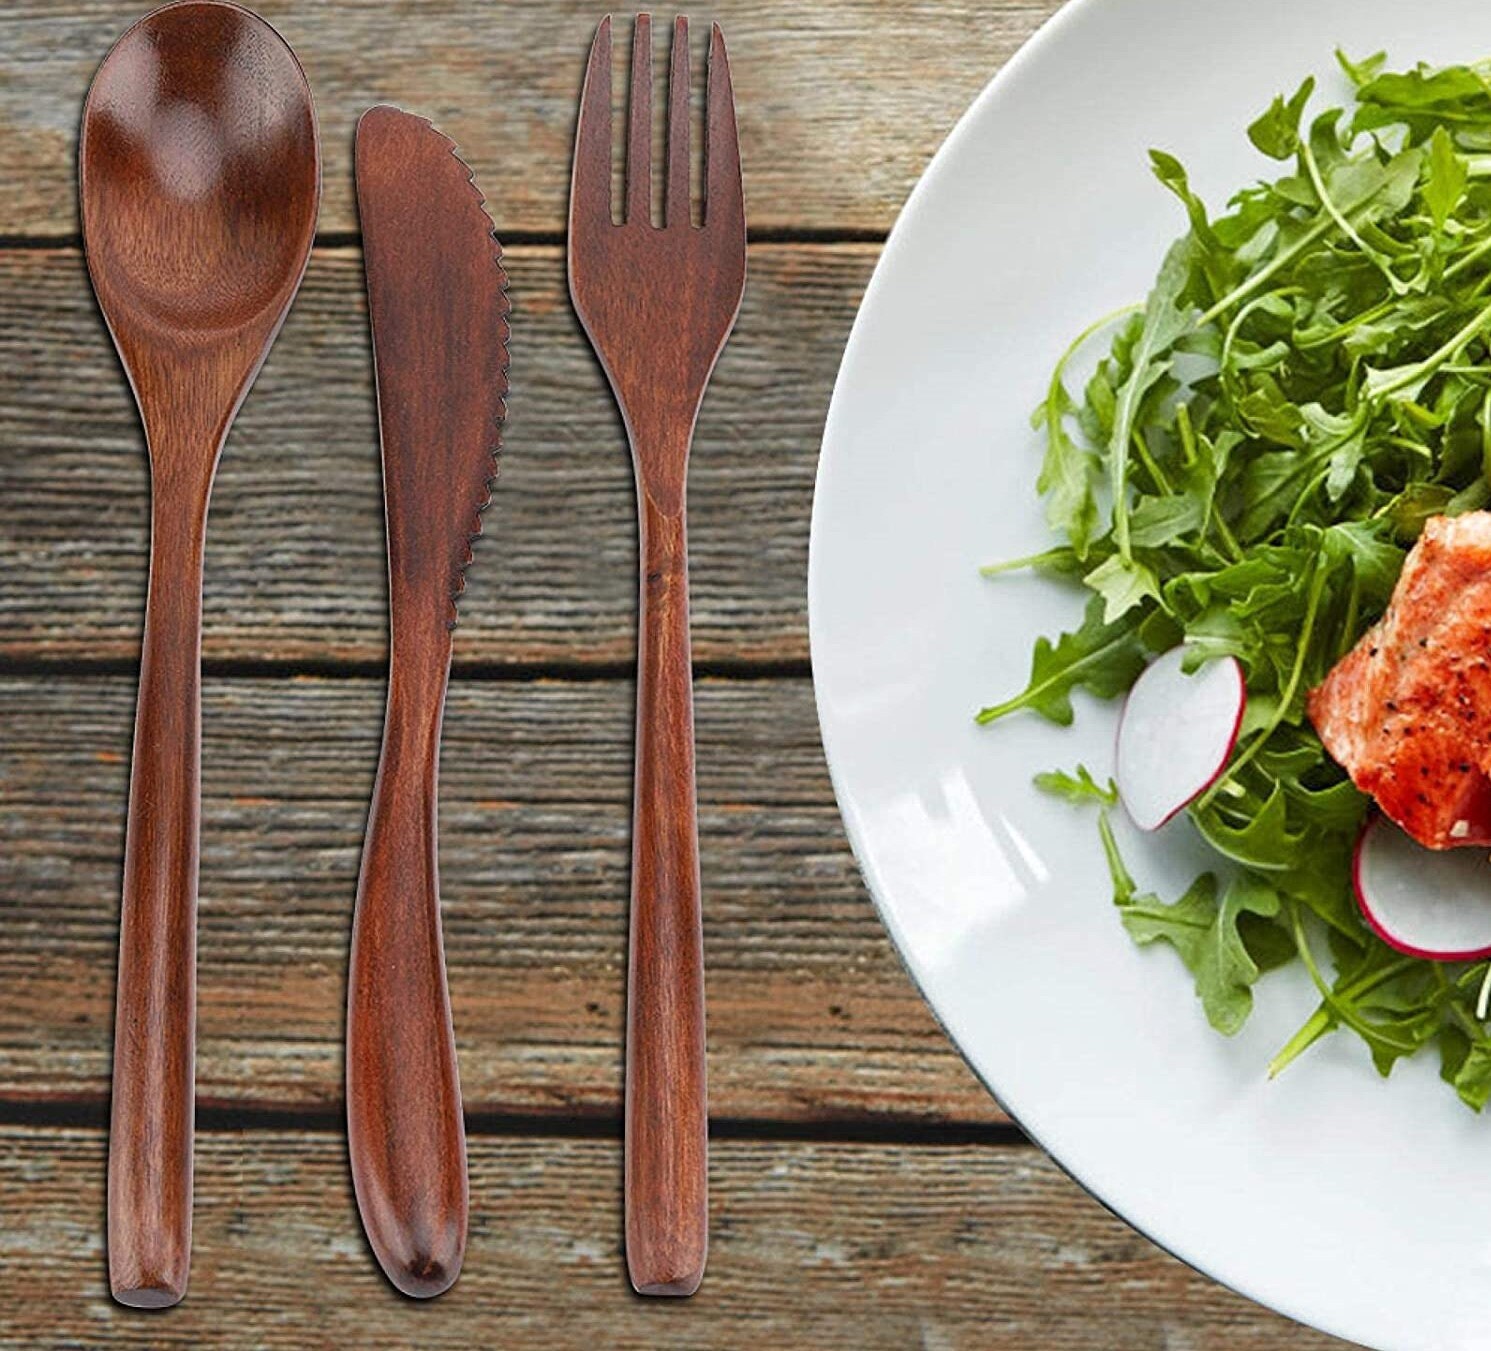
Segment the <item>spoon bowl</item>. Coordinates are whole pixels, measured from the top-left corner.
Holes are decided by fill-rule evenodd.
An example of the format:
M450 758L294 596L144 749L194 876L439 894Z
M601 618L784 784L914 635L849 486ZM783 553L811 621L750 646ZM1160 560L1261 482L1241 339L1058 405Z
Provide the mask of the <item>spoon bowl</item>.
M195 1014L195 947L199 815L201 585L208 503L218 458L234 415L267 354L303 276L313 242L320 180L318 137L310 87L292 51L271 27L244 8L214 0L183 0L147 15L120 38L97 71L84 108L79 152L81 216L91 281L140 408L151 464L151 552L125 850L108 1181L108 1237L111 1290L125 1304L157 1308L177 1302L185 1293L190 1257Z
M292 51L271 27L243 8L213 0L188 0L148 14L120 37L95 76L84 111L80 153L83 225L95 288L116 338L134 342L139 330L217 334L246 327L276 327L299 283L314 235L319 189L317 130L309 86Z

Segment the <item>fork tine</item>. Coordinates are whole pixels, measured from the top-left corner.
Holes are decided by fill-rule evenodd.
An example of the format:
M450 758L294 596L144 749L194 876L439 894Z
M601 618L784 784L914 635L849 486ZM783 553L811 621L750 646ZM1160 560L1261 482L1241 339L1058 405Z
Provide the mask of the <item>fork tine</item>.
M744 227L743 193L736 116L728 60L722 31L718 24L712 24L708 64L705 223L731 226L734 221Z
M612 135L611 131L612 59L611 18L607 14L598 25L588 60L582 89L572 170L570 213L572 223L579 220L611 222L611 181Z
M689 29L687 17L679 16L675 19L670 58L667 193L665 224L670 227L690 225L690 92Z
M626 223L648 225L651 220L652 84L652 46L649 14L641 13L634 20L628 113L629 132L626 177Z

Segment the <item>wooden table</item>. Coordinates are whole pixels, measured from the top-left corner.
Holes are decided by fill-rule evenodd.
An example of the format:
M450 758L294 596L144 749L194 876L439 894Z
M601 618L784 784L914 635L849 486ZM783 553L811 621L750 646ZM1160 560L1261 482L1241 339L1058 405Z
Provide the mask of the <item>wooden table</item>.
M704 406L691 477L700 797L709 974L713 1249L704 1291L686 1305L632 1298L620 1264L619 1117L631 730L635 536L630 474L616 415L564 294L562 228L574 103L595 9L577 1L263 4L302 58L319 101L326 161L321 236L302 294L227 446L214 499L207 558L195 1265L187 1303L163 1316L123 1311L107 1299L102 1244L102 1185L122 827L146 556L147 468L135 413L83 273L75 205L74 129L89 76L137 7L112 0L20 0L0 13L0 1134L0 1338L6 1345L726 1347L1272 1348L1337 1346L1214 1286L1111 1218L1002 1118L935 1024L890 950L842 836L816 732L804 620L807 529L819 433L844 338L887 227L940 139L985 81L1056 6L1055 0L720 0L739 96L753 242L745 311ZM449 969L471 1137L472 1228L467 1269L451 1295L420 1307L393 1294L369 1260L350 1195L341 1127L341 1033L351 902L380 724L386 636L380 486L349 155L354 117L382 98L434 117L473 163L508 249L514 303L511 419L500 485L462 607L443 763L442 859Z

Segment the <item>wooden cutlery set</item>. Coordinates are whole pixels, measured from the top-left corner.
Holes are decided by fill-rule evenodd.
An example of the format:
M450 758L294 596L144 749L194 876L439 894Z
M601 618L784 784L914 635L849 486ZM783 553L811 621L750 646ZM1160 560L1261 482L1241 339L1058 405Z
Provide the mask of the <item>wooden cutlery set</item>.
M79 154L82 223L90 277L140 410L152 469L151 553L125 846L108 1179L108 1256L114 1298L143 1308L176 1304L187 1290L191 1234L203 560L210 489L225 436L294 299L314 241L320 182L319 138L310 86L288 45L258 16L220 0L182 0L146 16L120 38L97 71L84 108ZM383 739L358 880L348 976L346 1079L349 1158L362 1223L378 1262L400 1291L428 1298L449 1288L461 1268L467 1229L465 1138L439 912L436 824L439 742L458 596L490 490L507 394L508 301L500 251L480 193L451 142L420 117L379 105L359 119L353 155L375 368L388 545L390 664ZM576 133L569 224L571 299L612 386L630 441L638 489L641 576L625 1114L625 1231L629 1276L640 1293L690 1295L702 1279L707 1242L704 1002L685 534L685 473L697 408L744 294L746 235L735 113L723 38L714 27L709 49L702 223L694 223L690 194L688 21L677 19L671 40L663 220L652 222L652 34L645 14L633 24L623 220L612 217L611 20L600 22L586 71Z

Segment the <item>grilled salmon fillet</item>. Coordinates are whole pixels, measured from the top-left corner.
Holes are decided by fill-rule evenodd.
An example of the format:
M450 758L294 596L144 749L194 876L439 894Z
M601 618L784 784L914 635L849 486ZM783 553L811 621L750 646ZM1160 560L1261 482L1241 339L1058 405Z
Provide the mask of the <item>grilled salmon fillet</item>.
M1358 788L1374 797L1382 811L1425 847L1491 846L1491 563L1491 510L1430 519L1409 554L1385 615L1308 696L1308 714L1326 749L1347 771Z

